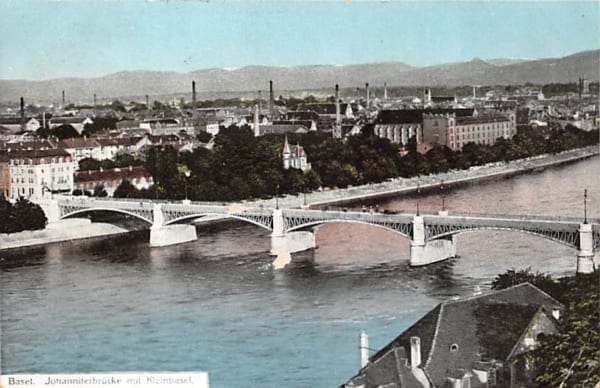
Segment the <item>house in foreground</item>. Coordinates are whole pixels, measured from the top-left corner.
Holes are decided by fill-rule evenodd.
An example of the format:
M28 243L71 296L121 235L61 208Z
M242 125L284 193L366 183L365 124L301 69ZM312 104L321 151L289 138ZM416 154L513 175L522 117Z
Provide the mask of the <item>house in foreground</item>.
M540 335L556 333L558 329L558 320L564 308L560 303L544 292L527 282L506 289L459 300L448 301L440 304L370 358L364 367L342 387L386 388L425 387L475 388L482 387L526 387L531 385L532 367L520 355L536 347Z

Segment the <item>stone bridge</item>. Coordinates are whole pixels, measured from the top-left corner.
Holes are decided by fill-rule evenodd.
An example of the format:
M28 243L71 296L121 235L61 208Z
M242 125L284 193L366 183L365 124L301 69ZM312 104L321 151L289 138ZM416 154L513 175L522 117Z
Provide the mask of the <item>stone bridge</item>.
M251 223L271 231L271 252L277 256L276 265L282 266L290 262L292 253L315 248L314 230L316 226L331 222L346 222L367 224L397 233L410 240L410 264L416 266L425 265L456 256L456 235L467 231L486 229L518 231L542 237L575 248L577 252L577 272L592 272L595 268L596 255L600 246L600 220L589 220L583 224L580 219L520 216L476 215L450 215L444 211L436 215L390 214L371 212L295 209L275 209L250 206L238 203L204 203L184 201L180 203L143 200L125 200L78 197L60 197L49 201L45 208L46 213L51 221L72 217L82 216L94 211L112 211L135 217L150 225L150 246L164 246L196 240L196 231L191 221L206 218L232 218Z

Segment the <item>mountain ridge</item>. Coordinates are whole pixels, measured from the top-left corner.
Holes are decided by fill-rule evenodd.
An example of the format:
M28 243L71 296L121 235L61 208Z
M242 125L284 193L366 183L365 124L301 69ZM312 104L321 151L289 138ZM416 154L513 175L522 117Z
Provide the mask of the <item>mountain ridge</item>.
M309 65L285 66L251 65L232 69L216 68L199 69L185 73L173 71L125 70L98 77L67 77L36 81L26 80L0 80L0 101L17 101L21 95L28 101L60 101L61 90L65 90L69 102L90 101L94 93L103 99L120 98L130 96L145 96L172 95L191 96L191 81L196 80L196 89L199 93L216 92L240 92L256 90L267 90L269 80L273 80L275 91L312 90L331 88L337 83L343 88L363 87L367 81L371 86L382 86L385 82L389 86L423 86L494 85L531 83L574 82L582 75L593 81L599 80L600 58L600 49L579 52L562 57L527 60L497 58L489 60L477 58L462 62L446 63L420 67L411 66L403 62L381 62L345 65Z

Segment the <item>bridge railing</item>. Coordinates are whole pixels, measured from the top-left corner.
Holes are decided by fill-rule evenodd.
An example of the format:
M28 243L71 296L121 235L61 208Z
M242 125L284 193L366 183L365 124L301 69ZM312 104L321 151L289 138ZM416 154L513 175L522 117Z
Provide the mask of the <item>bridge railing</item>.
M540 221L552 221L563 222L582 223L583 219L580 217L552 216L536 215L521 215L517 214L513 215L509 214L494 214L472 213L454 213L450 212L447 217L463 217L486 218L493 218L511 220ZM588 218L588 223L595 224L600 223L600 219L596 218ZM432 214L424 216L437 216L436 214Z

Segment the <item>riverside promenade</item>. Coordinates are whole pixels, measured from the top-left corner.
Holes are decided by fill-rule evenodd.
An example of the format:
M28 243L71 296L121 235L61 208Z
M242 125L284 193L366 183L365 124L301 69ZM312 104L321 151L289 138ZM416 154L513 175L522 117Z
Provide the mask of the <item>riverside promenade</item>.
M248 201L242 201L246 205L254 207L276 208L297 208L306 207L319 208L327 206L349 205L361 202L397 196L414 194L418 188L425 192L439 188L443 179L445 188L482 180L493 179L521 174L550 167L573 162L598 155L600 150L597 145L585 148L567 151L557 154L541 155L534 157L504 163L500 162L479 166L466 170L456 170L436 175L418 176L410 178L394 178L382 183L364 185L342 189L332 189L297 195L287 195L282 197L264 200ZM127 230L110 224L100 223L91 223L87 220L81 219L69 219L54 223L50 223L45 229L37 231L27 231L10 234L0 234L0 250L53 243L58 242L128 233Z
M251 201L246 201L256 206L290 208L306 207L317 208L328 206L348 205L366 201L413 194L420 190L424 193L439 188L442 182L446 188L483 180L491 180L525 173L551 167L574 162L595 156L600 153L600 147L597 145L584 148L571 150L556 154L545 154L523 159L506 162L498 162L472 167L467 170L452 170L445 173L431 175L417 176L410 178L393 178L384 182L339 189L326 190L296 195L288 195L274 199Z

